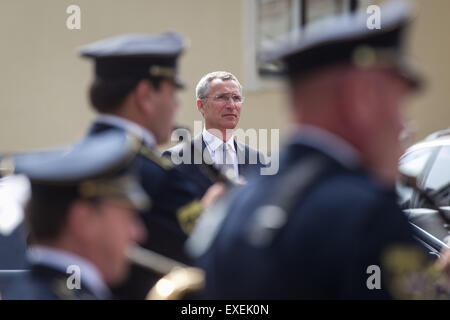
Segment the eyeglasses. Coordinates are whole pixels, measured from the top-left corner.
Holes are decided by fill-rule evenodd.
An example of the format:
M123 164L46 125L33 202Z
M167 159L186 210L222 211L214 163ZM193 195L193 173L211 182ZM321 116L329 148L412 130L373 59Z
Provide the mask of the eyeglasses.
M243 96L234 94L235 95L224 94L222 94L220 95L212 96L208 96L203 99L211 98L217 102L219 102L225 104L231 99L232 100L234 104L242 104L244 100L244 98Z

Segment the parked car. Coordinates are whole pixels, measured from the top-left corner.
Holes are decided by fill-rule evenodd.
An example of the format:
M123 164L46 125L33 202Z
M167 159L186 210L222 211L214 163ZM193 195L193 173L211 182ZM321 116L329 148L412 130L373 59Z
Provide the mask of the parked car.
M399 181L397 188L400 204L410 220L418 238L430 251L437 255L442 248L446 246L450 239L450 129L434 133L422 141L410 147L400 159L399 166L402 177Z

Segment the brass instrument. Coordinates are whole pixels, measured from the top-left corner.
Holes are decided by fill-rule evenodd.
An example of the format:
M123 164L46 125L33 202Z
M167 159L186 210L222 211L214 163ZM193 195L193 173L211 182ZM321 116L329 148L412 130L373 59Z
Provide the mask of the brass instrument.
M158 281L155 286L151 289L147 295L146 300L177 300L183 298L184 295L188 293L203 289L205 281L204 272L200 269L192 267L185 268L176 268Z
M204 287L205 281L205 276L203 270L194 267L190 267L186 265L152 251L143 248L136 245L132 247L127 251L127 255L130 261L160 275L164 275L154 286L148 293L146 297L147 300L170 300L181 299L185 294L200 290Z

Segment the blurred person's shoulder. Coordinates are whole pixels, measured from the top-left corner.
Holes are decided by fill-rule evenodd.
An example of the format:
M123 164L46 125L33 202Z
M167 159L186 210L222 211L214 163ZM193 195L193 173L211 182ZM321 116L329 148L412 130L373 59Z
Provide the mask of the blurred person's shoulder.
M82 285L78 288L70 289L68 285L68 275L53 269L42 266L35 266L28 270L14 275L2 293L2 299L7 300L92 300L96 299L94 295Z

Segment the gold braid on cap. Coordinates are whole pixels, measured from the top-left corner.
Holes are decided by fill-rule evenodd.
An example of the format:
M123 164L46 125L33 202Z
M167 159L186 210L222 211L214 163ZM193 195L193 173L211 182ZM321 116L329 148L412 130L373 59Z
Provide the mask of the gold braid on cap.
M135 208L139 210L144 210L150 207L151 201L141 188L136 180L131 176L124 176L114 179L107 179L89 180L81 182L78 188L78 191L81 197L86 198L101 198L110 197L124 200L131 204Z
M364 45L358 47L353 51L353 55L352 60L353 64L361 68L368 68L377 66L386 67L390 67L397 64L399 59L398 53L392 49L379 49Z
M176 71L174 68L158 66L159 65L154 65L149 68L149 74L154 77L159 77L174 78L176 75Z
M80 183L78 190L80 195L87 198L101 197L105 197L114 196L112 197L122 196L124 193L124 186L127 181L121 180L127 177L125 177L115 180L90 180Z

